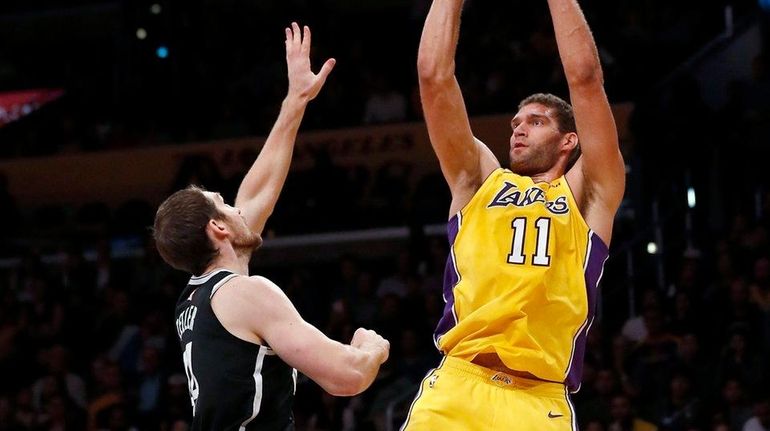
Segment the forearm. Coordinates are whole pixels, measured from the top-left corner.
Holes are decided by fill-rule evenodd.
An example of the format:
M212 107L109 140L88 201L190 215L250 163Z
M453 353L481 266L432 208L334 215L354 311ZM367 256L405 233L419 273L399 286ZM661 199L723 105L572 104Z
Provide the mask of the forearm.
M374 346L367 346L355 347L347 345L348 351L347 369L351 376L347 390L347 395L355 395L362 392L372 384L378 373L382 358L383 352L380 347Z
M460 28L460 19L464 0L434 0L425 22L418 55L418 71L421 102L431 144L439 160L442 172L452 192L453 204L451 211L463 206L467 197L474 194L480 183L481 172L479 147L474 139L463 97L455 73L455 58Z
M308 102L296 96L289 95L283 101L279 115L258 157L243 180L239 188L236 200L236 206L243 209L248 209L259 214L248 214L256 219L255 223L263 225L265 220L274 208L279 195L288 174L297 134ZM256 230L261 231L262 226L258 226Z
M602 81L602 73L597 48L589 27L583 14L576 0L548 0L549 7L552 18L556 39L565 74L570 86L576 83L582 83L588 81Z
M434 0L432 4L424 25L423 32L420 42L418 54L418 71L421 79L448 79L454 77L456 49L459 37L460 19L463 4L463 0Z
M300 363L295 366L318 384L328 393L335 396L353 396L362 392L370 386L376 377L382 360L382 352L353 346L326 339L326 344L322 349L313 349L314 359L303 368Z

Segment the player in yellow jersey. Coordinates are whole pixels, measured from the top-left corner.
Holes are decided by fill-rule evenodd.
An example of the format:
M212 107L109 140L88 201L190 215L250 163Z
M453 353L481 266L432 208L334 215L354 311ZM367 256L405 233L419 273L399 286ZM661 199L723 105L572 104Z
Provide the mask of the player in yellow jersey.
M474 137L453 68L463 0L434 0L424 26L418 57L420 93L431 142L452 195L448 229L451 251L447 264L444 289L445 313L437 327L434 342L445 357L422 383L402 429L409 430L568 430L578 428L568 394L579 390L586 337L594 315L598 284L608 251L614 216L623 196L625 174L614 120L603 86L603 76L594 40L576 0L547 0L573 106L553 95L537 94L523 100L511 122L510 169L505 169L483 143Z

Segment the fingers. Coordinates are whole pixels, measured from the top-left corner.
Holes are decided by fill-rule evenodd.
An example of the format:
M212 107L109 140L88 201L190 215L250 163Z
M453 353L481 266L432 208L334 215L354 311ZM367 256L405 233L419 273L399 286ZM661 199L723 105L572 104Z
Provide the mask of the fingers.
M380 363L384 363L389 356L390 345L389 341L373 330L369 330L364 328L358 328L355 332L350 345L358 348L362 347L366 350L373 352L378 351L379 353Z
M301 29L297 22L292 22L290 26L285 28L286 40L286 45L287 51L293 52L298 50L303 54L309 56L312 36L309 26L305 26Z
M297 47L301 46L302 41L302 37L299 26L296 22L292 22L291 27L292 27L293 35L293 43L295 47Z
M293 50L293 33L290 27L286 27L285 30L286 39L285 41L287 57Z
M310 29L308 26L304 26L303 41L302 39L301 48L303 53L307 55L309 55L311 44L311 34Z
M363 336L364 332L365 334L367 330L365 328L359 327L354 333L353 338L359 337Z
M318 79L323 83L326 79L334 67L336 63L336 59L332 58L326 61L322 67L318 74Z
M287 53L293 52L299 49L304 49L302 46L302 36L300 32L299 26L296 22L292 22L290 26L285 28L286 41L286 45Z
M389 357L390 344L388 340L383 338L382 337L383 344L382 342L382 346L383 354L381 359L381 363L384 363Z

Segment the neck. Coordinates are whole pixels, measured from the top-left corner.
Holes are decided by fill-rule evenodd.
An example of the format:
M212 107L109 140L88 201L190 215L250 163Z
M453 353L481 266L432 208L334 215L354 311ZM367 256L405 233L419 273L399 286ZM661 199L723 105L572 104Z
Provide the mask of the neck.
M537 174L531 176L532 180L536 183L543 182L549 183L555 180L563 175L560 170L552 169L546 172Z
M562 161L558 163L545 172L535 174L530 176L535 183L544 182L550 183L565 174Z
M206 268L205 272L207 273L219 268L229 270L236 274L247 276L249 275L248 266L252 252L238 252L228 245L227 247L220 247L220 255Z
M553 174L549 173L538 174L531 176L533 182L537 183L544 182L549 183L558 178L560 176Z

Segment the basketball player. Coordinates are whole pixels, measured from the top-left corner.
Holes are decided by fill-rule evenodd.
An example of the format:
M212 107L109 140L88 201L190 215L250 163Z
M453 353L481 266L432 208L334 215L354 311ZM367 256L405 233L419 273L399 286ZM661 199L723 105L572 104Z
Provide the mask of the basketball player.
M614 216L624 192L624 165L619 149L615 124L603 86L602 72L594 40L576 0L547 0L573 106L552 95L537 94L524 99L511 122L510 169L504 169L485 144L474 138L453 67L463 0L434 0L424 26L418 57L420 93L431 142L452 195L448 231L451 249L445 276L445 314L438 324L434 341L445 357L422 383L403 428L407 430L576 430L576 422L568 394L579 390L586 336L592 322L597 296L597 286L608 251Z
M307 26L303 35L297 23L285 30L289 88L277 120L259 156L240 185L234 207L226 204L220 194L192 187L174 193L158 209L154 225L157 247L164 260L172 266L193 274L176 306L176 329L181 342L193 413L192 430L294 430L291 407L296 386L296 368L333 395L345 396L359 393L370 385L389 352L389 343L371 330L357 329L349 346L333 341L302 319L286 295L267 278L248 275L248 264L252 253L262 242L260 234L273 209L287 174L298 129L308 102L316 97L336 62L328 59L317 75L311 71L309 56L311 35Z

